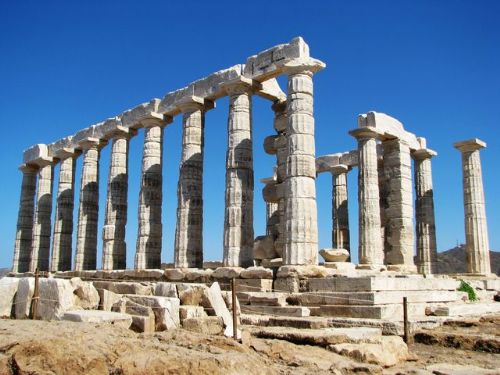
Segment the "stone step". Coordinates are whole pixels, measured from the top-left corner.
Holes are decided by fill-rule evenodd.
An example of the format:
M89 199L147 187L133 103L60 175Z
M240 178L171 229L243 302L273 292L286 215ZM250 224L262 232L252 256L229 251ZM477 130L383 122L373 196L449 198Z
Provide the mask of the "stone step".
M274 306L287 306L287 298L289 295L288 293L268 292L238 292L237 297L241 304L259 305Z
M72 311L66 311L62 317L62 320L77 322L102 323L107 323L123 327L128 329L132 323L132 319L131 315L120 313L106 311L94 310L74 310Z
M486 314L500 313L500 303L496 302L492 302L486 303L477 302L475 303L449 304L443 306L431 307L427 309L428 315L445 316L478 316Z
M322 305L315 312L318 316L339 317L364 318L369 319L384 319L402 321L403 319L403 305L402 304L372 305ZM413 319L425 316L426 308L429 305L425 303L414 303L408 305L408 313L409 319Z
M328 318L320 317L287 317L264 315L242 314L240 318L242 324L245 325L268 327L276 326L277 327L290 327L304 329L311 329L328 328Z
M279 315L286 316L303 317L310 316L310 309L306 307L296 306L258 306L242 305L241 309L243 313L256 314Z

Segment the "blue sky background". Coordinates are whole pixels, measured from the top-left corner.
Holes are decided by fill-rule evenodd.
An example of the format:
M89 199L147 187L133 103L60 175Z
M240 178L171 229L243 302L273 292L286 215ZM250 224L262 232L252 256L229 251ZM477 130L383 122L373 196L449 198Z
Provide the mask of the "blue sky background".
M356 141L346 133L357 125L357 115L372 110L388 113L402 121L407 130L427 138L428 146L439 153L433 164L438 247L441 252L464 240L460 154L451 145L456 141L478 136L489 144L482 154L483 169L491 249L500 250L500 206L499 199L500 124L497 112L500 108L500 1L461 1L255 1L238 3L221 1L92 1L78 2L56 1L1 1L0 5L0 109L2 177L0 184L0 267L11 267L21 179L18 169L24 149L35 143L49 143L155 97L159 97L213 72L245 61L248 56L301 35L310 46L312 56L326 62L327 68L315 76L316 149L318 155L354 149ZM205 183L205 259L222 259L222 244L226 134L228 101L223 99L206 116ZM163 262L172 261L175 226L176 195L181 139L181 119L177 118L165 131L164 156L164 235ZM255 208L255 234L264 234L265 209L258 180L271 174L274 158L262 152L262 139L273 133L270 103L258 97L254 100ZM130 142L129 223L127 228L128 266L133 266L137 221L137 209L143 136L142 132ZM331 247L331 177L322 174L317 183L319 215L320 247ZM357 174L349 174L352 248L357 249ZM103 220L110 147L103 149L101 168L101 226ZM79 187L81 164L79 159L76 180Z

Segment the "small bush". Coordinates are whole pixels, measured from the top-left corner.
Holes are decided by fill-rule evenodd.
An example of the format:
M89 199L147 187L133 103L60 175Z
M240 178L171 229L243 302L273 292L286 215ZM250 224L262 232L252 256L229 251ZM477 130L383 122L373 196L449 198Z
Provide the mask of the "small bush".
M477 297L474 288L468 283L463 280L460 280L460 285L457 290L459 291L466 292L468 295L468 299L471 301L476 301L477 299Z

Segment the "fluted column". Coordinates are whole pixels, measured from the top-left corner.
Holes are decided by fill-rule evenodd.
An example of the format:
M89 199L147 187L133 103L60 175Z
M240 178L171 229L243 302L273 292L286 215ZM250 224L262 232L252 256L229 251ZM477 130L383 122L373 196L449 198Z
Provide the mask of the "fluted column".
M332 231L332 247L334 248L350 250L350 237L348 215L348 202L347 179L347 175L349 168L345 165L341 165L334 166L331 170L333 182L332 201L332 216L333 220Z
M253 243L254 239L253 222L253 202L254 186L252 132L252 81L241 78L235 81L225 84L224 88L229 96L228 141L226 160L225 218L224 223L224 245L223 260L224 266L233 266L248 267L253 265Z
M467 272L475 274L487 275L491 273L490 254L484 195L480 154L479 150L486 147L486 143L478 139L473 139L456 143L454 145L462 154L463 181L465 224Z
M402 140L398 139L389 140L383 141L383 156L384 170L388 190L387 203L387 207L385 211L386 224L386 231L385 229L387 247L385 253L385 264L389 266L388 269L407 272L417 272L414 263L414 228L413 217L414 213L413 204L413 192L411 156L408 144Z
M135 269L159 269L161 265L162 235L162 180L163 130L165 124L164 120L157 119L151 119L143 122L144 130L144 141L142 163L142 171L138 213L138 230L135 259Z
M420 274L433 274L437 272L437 248L436 243L435 220L433 193L433 188L431 162L431 158L437 153L428 149L421 149L416 151L412 155L414 160L415 176L415 186L416 196L415 203L416 219L417 269Z
M181 159L177 195L178 193L177 220L175 238L175 267L182 268L202 268L203 264L203 162L204 140L204 121L205 111L203 98L189 97L178 105L183 114L182 154Z
M34 210L34 204L37 182L37 173L38 167L24 164L19 168L23 174L21 191L15 240L13 265L12 272L25 272L29 271L32 245Z
M286 101L277 101L272 104L272 109L274 112L274 128L278 134L276 140L275 140L277 165L276 170L276 180L277 184L281 184L285 181L287 172L286 168L287 156L288 156L286 130L287 126L287 122L286 109L287 105ZM285 196L281 194L278 201L277 208L277 222L277 236L274 243L277 254L281 257L285 246Z
M79 271L84 270L96 270L98 227L99 199L99 168L100 150L105 144L105 142L96 138L88 138L80 143L83 153L83 166L81 180L78 219L77 237L75 263L75 270Z
M106 204L105 219L103 230L103 257L102 266L103 270L126 269L126 251L125 232L127 220L128 194L128 147L130 137L136 134L136 131L122 126L117 126L116 130L109 136L112 138L112 144L111 157L108 178L107 200Z
M62 149L55 155L60 161L59 178L56 209L55 216L52 246L51 265L51 272L71 270L72 262L73 213L74 207L74 182L76 158L80 152L73 149Z
M379 196L377 157L377 145L376 141L380 134L373 129L368 127L361 127L349 132L358 140L359 164L358 188L359 224L359 268L378 268L383 266L384 260L383 245L381 235L380 207Z
M37 268L41 271L49 271L50 244L51 232L52 199L53 177L53 173L54 165L51 157L50 160L39 163L38 177L38 181L35 212L34 216L33 237L30 266L30 271L34 272Z
M287 110L287 126L286 130L287 144L286 178L284 182L285 200L284 240L285 244L283 258L283 265L302 265L317 264L318 258L318 233L315 178L316 178L313 103L313 74L324 67L323 63L313 59L301 62L295 62L287 65L284 70L288 77Z

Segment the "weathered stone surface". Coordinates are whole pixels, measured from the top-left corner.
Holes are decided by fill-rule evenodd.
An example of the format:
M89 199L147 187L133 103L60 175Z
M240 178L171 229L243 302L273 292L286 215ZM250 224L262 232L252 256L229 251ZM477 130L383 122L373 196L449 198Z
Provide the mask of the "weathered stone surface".
M151 296L126 295L130 300L141 305L149 307L153 310L155 317L156 331L162 331L176 328L180 324L179 315L179 308L180 302L178 298L174 298Z
M223 319L218 316L212 316L208 317L203 317L187 318L182 321L182 328L187 330L204 334L213 335L217 335L221 334L224 330L224 326Z
M142 316L149 317L153 312L152 308L137 303L132 301L128 297L122 296L118 301L113 304L111 311L115 312L124 313L131 315Z
M499 372L496 370L485 369L477 366L471 365L465 365L445 363L438 363L426 366L426 369L434 374L441 375L472 375L470 374L479 375L495 375Z
M485 314L492 314L500 312L500 304L495 302L486 303L448 304L443 306L429 307L425 310L428 315L445 316L469 316L474 315L479 316Z
M205 312L204 308L201 306L184 305L179 307L179 314L181 322L182 322L186 319L197 318L203 318L208 316Z
M34 278L29 277L25 277L20 279L15 297L15 307L14 311L16 319L24 319L29 317L30 311L31 302L34 291Z
M310 309L306 307L290 306L274 306L252 305L243 305L241 310L245 313L256 314L263 314L287 316L296 317L305 317L310 316Z
M154 333L155 331L155 317L153 313L151 311L150 315L146 316L131 315L132 321L130 328L132 330L139 333Z
M323 278L328 276L332 274L332 270L326 268L322 266L313 265L303 266L288 266L286 265L279 268L277 275L278 278L297 277L300 279L319 278Z
M183 270L178 268L173 268L175 269L165 269L164 272L166 279L173 281L179 281L184 279L185 278L185 274Z
M75 305L74 287L69 280L49 278L50 279L39 279L39 300L36 318L44 320L57 320L61 319L65 312L69 310L74 309Z
M214 271L211 269L186 269L184 270L185 274L185 280L193 282L197 282L208 283L213 280L212 279L212 275Z
M224 324L224 335L228 337L233 337L233 321L232 316L226 305L222 296L219 284L215 281L209 289L208 298L210 302L212 308L214 309L215 313L218 317L222 317ZM238 336L240 336L242 332L238 332Z
M350 170L348 166L341 164L331 169L333 183L332 200L332 217L333 221L332 230L332 246L335 248L346 249L349 253L350 247L350 235L349 226L348 203L347 178L347 172Z
M99 310L107 311L111 311L112 310L112 306L122 298L120 294L117 294L108 290L99 288L100 289L97 289L100 299L99 304Z
M129 294L146 295L150 295L153 293L153 289L152 285L148 283L128 282L120 282L98 281L94 281L93 284L97 289L105 289L118 294Z
M10 317L13 308L14 298L18 289L19 279L17 278L4 277L0 279L0 318L4 317L6 318Z
M242 270L240 274L240 277L244 279L255 279L259 278L264 279L272 279L273 277L273 273L271 269L269 269L262 267L249 267L249 268Z
M154 295L156 296L169 297L174 298L178 298L177 288L175 284L173 283L163 282L159 282L155 284Z
M276 258L272 259L263 259L261 262L261 266L263 266L265 268L278 268L282 266L283 265L282 258Z
M203 269L207 269L214 270L219 267L221 267L223 266L223 262L221 261L215 261L205 260L203 263Z
M350 274L354 275L355 273L356 265L352 263L348 262L325 262L323 265L324 267L336 270L340 273L348 275L349 274Z
M350 255L349 251L345 249L321 249L319 253L327 262L345 262L349 259Z
M100 301L100 297L98 292L91 282L85 282L78 278L72 278L70 281L74 289L74 293L77 298L75 298L75 305L83 309L97 309Z
M298 277L277 277L274 281L274 290L280 292L286 292L295 293L299 292L300 287L300 283Z
M288 295L287 293L267 292L238 292L238 299L244 303L253 305L258 306L258 305L269 306L286 306L287 302L286 301Z
M130 315L113 312L92 310L76 310L74 311L67 311L61 316L62 320L66 320L76 322L104 323L107 323L126 328L130 327L132 323L132 318Z
M268 291L272 291L273 287L273 279L236 279L235 283L237 291L251 291L256 292L261 291L263 292Z
M258 260L278 258L278 254L276 250L272 236L267 235L265 236L259 236L255 239L253 247L253 258Z
M182 305L195 305L199 306L210 307L208 295L208 286L204 284L184 283L177 283L177 289L180 301Z
M241 273L244 269L240 267L220 267L215 270L211 276L215 279L226 279L239 278Z

